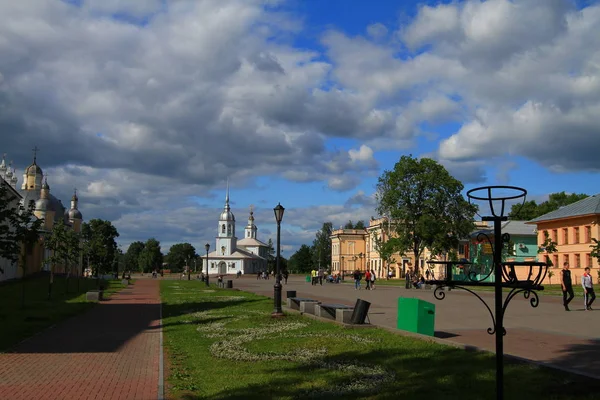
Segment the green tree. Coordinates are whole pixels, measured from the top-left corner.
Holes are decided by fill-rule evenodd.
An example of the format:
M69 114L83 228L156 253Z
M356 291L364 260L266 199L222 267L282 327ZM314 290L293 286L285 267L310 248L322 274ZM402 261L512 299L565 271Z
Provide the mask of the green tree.
M330 239L333 228L332 222L325 222L320 230L316 234L312 247L313 261L314 265L320 266L326 268L330 268L331 264L331 239Z
M354 229L354 225L352 221L350 220L344 225L344 229Z
M144 248L144 243L140 241L137 241L130 244L126 252L125 257L125 268L129 271L139 271L139 257Z
M193 265L194 260L198 258L195 248L189 243L179 243L170 247L169 252L166 256L166 261L169 265L170 269L175 271L179 271L183 270L185 265Z
M62 263L65 267L65 269L69 268L67 259L69 255L67 234L68 228L65 224L63 219L59 219L53 226L51 232L46 237L44 242L45 248L51 251L51 255L45 261L50 264L50 273L48 291L48 299L51 299L54 280L54 273L56 265ZM69 274L69 270L67 270L67 275ZM67 279L67 288L68 286L68 277Z
M354 229L365 229L365 224L363 220L359 220L354 226Z
M139 260L139 266L140 270L146 273L161 269L163 260L163 256L161 252L160 242L154 238L151 238L146 241L143 251L140 253Z
M267 244L267 271L274 271L275 269L275 251L273 242L271 238L269 238Z
M110 221L98 219L93 219L86 223L82 223L82 237L84 254L88 263L92 268L93 274L98 280L101 273L103 274L111 270L118 255L116 239L119 235L117 230Z
M397 238L388 238L387 240L383 240L383 238L373 233L373 242L374 248L379 255L383 262L386 269L386 273L389 272L389 266L396 261L393 255L399 251L400 244Z
M385 171L379 179L377 186L377 209L380 215L390 215L393 221L400 253L412 252L415 260L419 260L425 247L441 250L449 251L457 247L460 239L466 237L474 228L474 216L477 208L465 200L461 193L464 187L462 183L451 176L445 168L434 160L427 158L417 159L410 156L402 156L391 171ZM414 266L418 273L418 264Z
M35 217L34 212L35 204L31 202L25 206L20 204L17 197L6 183L2 182L0 185L0 257L8 260L13 263L17 263L22 272L22 281L21 308L25 305L25 278L27 275L27 258L32 253L34 245L39 241L41 232L42 225L44 221Z
M538 254L542 253L546 253L545 257L545 261L549 267L553 267L553 263L551 260L549 255L557 252L557 243L553 241L547 231L544 231L544 241L538 248ZM559 266L554 266L557 267Z
M548 213L557 210L561 207L566 206L586 198L590 196L582 193L578 194L573 193L569 194L563 191L561 192L550 194L548 200L541 203L537 204L535 200L527 201L521 206L521 204L516 204L511 207L511 210L508 216L512 219L527 220L531 220Z
M288 264L290 269L301 273L310 272L314 268L312 250L308 245L303 244L290 258Z
M594 238L590 239L592 240L593 244L590 245L591 250L592 249L591 253L591 257L596 258L600 264L600 241ZM598 272L597 282L600 283L600 272Z

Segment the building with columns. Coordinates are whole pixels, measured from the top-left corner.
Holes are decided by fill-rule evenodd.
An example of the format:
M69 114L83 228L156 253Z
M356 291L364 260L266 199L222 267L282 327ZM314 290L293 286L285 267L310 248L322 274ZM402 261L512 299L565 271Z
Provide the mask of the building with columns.
M18 178L16 172L12 167L12 163L6 164L5 155L0 163L0 183L8 185L18 201L15 206L21 205L25 207L34 204L34 216L45 221L42 227L42 236L27 257L27 275L42 270L49 270L50 266L44 262L51 254L50 250L44 248L43 241L43 236L48 234L52 231L54 224L62 219L64 223L76 232L80 232L83 219L82 215L78 208L78 197L76 193L72 195L70 208L65 207L60 200L51 193L47 178L43 173L42 169L37 163L37 147L34 151L33 163L25 169L20 190L18 188ZM1 269L5 272L0 271L0 280L19 278L23 275L22 269L6 260L0 260ZM64 267L59 265L55 267L55 272L59 273L64 272Z
M215 275L236 274L240 272L243 274L251 274L267 270L267 261L268 245L257 239L257 228L254 221L255 220L252 207L249 214L248 222L244 230L244 238L238 241L236 234L236 220L229 203L229 186L227 189L224 208L219 217L218 221L216 241L216 247L208 256L208 261L205 254L203 257L203 265L208 265L209 275Z

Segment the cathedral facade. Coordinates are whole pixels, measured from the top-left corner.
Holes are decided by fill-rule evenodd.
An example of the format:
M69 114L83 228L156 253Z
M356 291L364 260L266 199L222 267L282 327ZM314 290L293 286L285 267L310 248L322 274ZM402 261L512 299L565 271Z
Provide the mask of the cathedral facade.
M65 207L60 200L50 193L50 187L41 168L37 163L36 149L34 153L33 162L25 169L20 190L18 188L18 177L10 162L7 166L4 155L0 164L0 184L8 185L10 193L16 198L14 206L22 205L26 207L33 203L36 218L44 220L40 239L27 256L26 275L43 270L49 270L50 266L44 261L51 255L51 251L44 248L44 242L43 238L51 233L54 225L62 219L66 225L79 234L83 219L82 215L78 208L78 197L76 193L73 194L69 208ZM0 281L5 280L19 278L24 274L17 264L4 259L0 259ZM64 272L64 266L57 265L53 271L59 273Z
M251 274L266 270L267 266L267 261L268 245L257 239L257 228L254 222L253 210L251 208L248 220L248 222L244 230L244 238L240 240L236 237L236 222L235 217L231 210L229 202L229 188L227 188L224 210L219 216L218 223L215 249L209 253L207 261L206 255L202 257L204 266L208 265L209 275L217 275L236 274L240 272L243 274Z

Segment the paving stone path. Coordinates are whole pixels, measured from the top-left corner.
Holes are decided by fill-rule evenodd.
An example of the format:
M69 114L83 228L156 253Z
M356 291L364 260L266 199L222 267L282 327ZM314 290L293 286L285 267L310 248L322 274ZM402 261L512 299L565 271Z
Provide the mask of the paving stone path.
M565 312L562 306L562 299L557 296L541 295L539 307L533 308L522 296L514 298L509 305L505 318L506 335L504 341L505 353L600 379L600 311L583 312L583 300L577 297L571 304L572 312ZM420 290L380 285L373 291L363 290L357 291L349 284L327 284L313 286L300 277L293 276L283 288L283 301L287 290L297 290L297 296L316 299L320 301L353 305L358 297L371 303L369 314L372 324L395 330L397 325L397 297L416 297L433 303L436 307L435 335L447 341L474 346L491 351L495 349L494 336L488 335L485 330L491 325L491 319L487 310L473 295L460 290L448 291L445 300L438 301L433 297L433 290ZM233 279L234 287L272 297L275 279L257 280L255 276ZM493 293L479 293L493 309Z
M75 400L92 399L154 400L159 398L159 371L161 343L160 318L160 297L158 281L144 279L125 289L85 313L62 322L22 343L8 353L0 354L0 399L20 400L45 399Z

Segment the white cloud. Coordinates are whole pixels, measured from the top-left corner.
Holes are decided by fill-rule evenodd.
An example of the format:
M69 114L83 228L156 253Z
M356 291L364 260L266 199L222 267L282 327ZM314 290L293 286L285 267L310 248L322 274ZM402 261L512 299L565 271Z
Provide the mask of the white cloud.
M144 1L86 0L81 7L49 0L0 1L0 131L3 135L2 152L8 152L21 166L30 160L29 150L34 144L42 148L41 158L55 192L67 197L76 186L87 201L83 214L116 220L126 237L146 236L164 221L173 221L169 238L208 236L213 219L190 199L223 183L226 177L252 187L257 177L276 176L295 182L321 182L333 191L348 191L380 172L375 152L411 148L422 138L438 139L436 127L450 122L459 126L432 154L458 177L468 182L483 182L487 163L512 156L527 157L554 171L600 171L596 150L600 144L600 34L600 5L591 5L577 11L569 0L475 0L420 7L416 18L391 35L386 26L375 21L364 29L365 35L352 37L331 29L320 37L326 53L292 47L290 38L303 33L301 19L265 6L264 0ZM317 229L326 217L340 222L357 219L351 205L373 206L368 195L358 192L345 205L308 209L317 215L309 225L297 221L290 233L303 237L305 229ZM339 149L335 139L349 139L351 145ZM497 172L502 180L512 167L507 164ZM128 18L147 21L143 27L129 22Z

